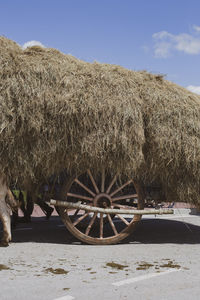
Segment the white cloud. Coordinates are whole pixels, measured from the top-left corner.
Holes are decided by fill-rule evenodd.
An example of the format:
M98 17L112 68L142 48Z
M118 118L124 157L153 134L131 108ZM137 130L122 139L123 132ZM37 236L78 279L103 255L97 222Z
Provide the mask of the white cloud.
M190 85L187 87L188 90L192 92L200 95L200 86L196 86Z
M200 54L200 26L193 25L193 29L195 30L195 34L191 35L193 34L182 33L175 35L170 33L166 31L163 31L156 33L153 34L153 38L155 43L154 46L154 51L155 57L165 58L169 57L172 53L173 51L177 51L187 53L185 54L195 55Z
M200 32L200 26L198 26L194 25L193 28L195 31Z
M158 42L155 46L155 50L154 53L156 57L158 57L167 58L170 54L171 44L166 42L160 42L158 45Z
M22 47L24 49L29 48L27 47L38 46L45 48L45 47L42 43L38 41L32 40L33 41L29 41L25 43Z

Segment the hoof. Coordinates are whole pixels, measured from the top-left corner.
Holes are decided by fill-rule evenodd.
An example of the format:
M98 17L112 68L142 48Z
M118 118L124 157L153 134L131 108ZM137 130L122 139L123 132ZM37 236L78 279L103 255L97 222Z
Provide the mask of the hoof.
M0 243L0 247L8 247L9 245L9 243L5 241L1 241Z

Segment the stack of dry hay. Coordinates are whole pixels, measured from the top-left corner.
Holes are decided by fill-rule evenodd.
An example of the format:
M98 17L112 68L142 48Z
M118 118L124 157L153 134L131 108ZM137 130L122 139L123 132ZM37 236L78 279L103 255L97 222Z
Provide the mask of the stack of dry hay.
M69 55L65 55L54 49L39 48L35 46L24 50L11 40L1 37L0 42L0 110L1 114L0 131L0 141L1 169L11 178L16 178L23 184L27 178L32 181L41 181L53 174L58 173L65 168L69 174L85 171L88 167L98 171L100 167L104 166L112 172L118 171L122 174L133 177L146 183L156 180L161 183L170 200L174 199L196 203L200 202L200 97L176 85L165 80L160 76L150 74L146 72L135 72L113 65L95 63L91 64L79 60Z

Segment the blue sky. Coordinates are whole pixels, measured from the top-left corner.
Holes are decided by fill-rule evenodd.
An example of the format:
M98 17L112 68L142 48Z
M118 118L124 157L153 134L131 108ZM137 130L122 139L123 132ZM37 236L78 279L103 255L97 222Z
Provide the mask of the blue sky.
M188 87L195 92L200 93L200 0L194 0L95 0L0 0L0 34L14 40L22 46L28 41L37 41L48 47L56 48L65 53L69 53L79 58L90 62L95 61L117 64L133 70L147 70L151 72L166 74L168 79L184 87Z

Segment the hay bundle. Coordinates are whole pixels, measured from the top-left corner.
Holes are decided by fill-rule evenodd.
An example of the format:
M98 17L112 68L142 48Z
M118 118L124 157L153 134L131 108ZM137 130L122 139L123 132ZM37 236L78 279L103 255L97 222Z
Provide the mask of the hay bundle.
M133 91L129 89L132 79L127 79L130 72L116 67L97 64L88 64L52 49L44 49L37 47L33 47L24 51L11 42L1 37L1 67L0 76L1 94L1 135L0 142L2 170L7 174L22 181L27 178L40 180L65 168L71 173L84 171L89 167L95 169L104 164L112 170L126 172L134 172L143 159L142 147L143 131L141 108L141 99L137 98L137 104L132 114L132 108ZM129 135L135 137L130 139Z
M58 173L65 168L70 173L81 172L88 168L98 169L105 165L112 172L120 171L122 175L128 175L146 182L158 180L167 192L169 197L173 195L181 200L187 201L198 202L199 197L200 161L200 102L199 97L165 80L160 76L150 74L146 72L133 72L118 66L94 63L87 63L53 49L45 49L38 47L32 47L23 51L17 44L1 36L0 41L1 56L0 61L0 102L1 108L0 139L1 167L3 171L11 177L17 178L22 183L28 178L33 181L40 181L54 173Z
M147 80L144 80L144 87L142 96L145 100L144 105L144 121L145 135L146 139L144 152L146 164L148 165L150 173L159 179L164 189L169 200L176 200L192 202L196 204L200 203L200 97L187 91L187 90L167 81L155 82L150 85Z

